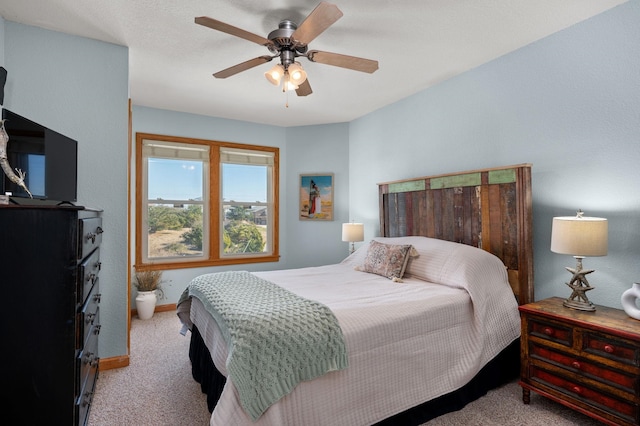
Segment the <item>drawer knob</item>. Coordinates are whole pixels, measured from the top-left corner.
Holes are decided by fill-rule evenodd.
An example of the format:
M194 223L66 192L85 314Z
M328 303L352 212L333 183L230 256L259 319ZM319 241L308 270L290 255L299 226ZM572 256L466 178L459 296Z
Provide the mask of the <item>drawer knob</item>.
M89 352L90 353L85 354L83 361L86 364L93 365L95 359L95 355L93 353Z
M95 244L97 237L104 232L102 228L101 227L97 227L95 233L91 232L88 232L86 237L87 241L91 241L92 244Z
M583 393L581 388L577 386L573 386L571 389L574 393L579 394Z
M605 345L604 348L605 352L609 353L613 353L615 349L612 345Z
M543 333L549 336L553 336L553 329L552 329L549 327L545 327L543 331Z
M90 363L91 368L92 367L95 367L99 365L100 358L98 356L94 356Z
M85 392L82 402L83 407L89 406L91 404L93 397L93 392L89 391L90 392Z
M95 367L99 365L99 361L100 359L97 355L93 353L86 354L83 360L84 364L87 364L91 366L91 367Z
M580 369L581 365L578 361L573 361L571 364L572 367L576 369Z

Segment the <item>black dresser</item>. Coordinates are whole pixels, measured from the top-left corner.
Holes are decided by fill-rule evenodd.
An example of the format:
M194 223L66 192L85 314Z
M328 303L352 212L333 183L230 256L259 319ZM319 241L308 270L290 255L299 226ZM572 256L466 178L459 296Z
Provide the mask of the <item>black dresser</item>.
M10 206L0 206L0 290L4 300L0 313L2 348L0 352L0 382L3 388L1 403L3 419L16 419L12 424L32 424L81 425L86 424L98 374L99 357L98 352L100 285L99 281L102 220L100 211L71 206Z

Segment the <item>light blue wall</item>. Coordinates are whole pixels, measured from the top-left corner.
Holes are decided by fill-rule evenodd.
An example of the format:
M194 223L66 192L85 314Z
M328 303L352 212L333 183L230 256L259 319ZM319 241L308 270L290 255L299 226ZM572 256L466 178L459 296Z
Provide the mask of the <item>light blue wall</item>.
M348 209L349 192L348 185L348 164L349 158L348 123L325 125L292 127L287 129L287 178L280 187L286 189L285 205L290 218L286 224L288 235L283 241L287 248L290 267L316 266L340 262L348 255L348 244L341 241L341 232L342 222L349 222ZM298 216L299 206L299 174L315 174L318 173L334 173L334 221L301 221Z
M552 216L573 215L578 208L593 216L609 218L609 256L585 259L585 267L597 269L588 279L596 288L587 294L596 303L619 307L621 293L640 277L640 89L640 1L634 0L445 82L350 123L350 213L365 220L367 239L379 234L376 183L418 176L532 162L533 182L535 296L538 300L555 295L567 297L570 289L564 284L570 277L564 266L575 266L574 258L549 252Z
M0 19L0 41L2 41L0 44L0 64L5 64L5 50L4 46L5 30L5 21L1 16Z
M103 209L103 227L105 231L101 252L102 267L100 277L102 300L100 309L102 327L100 341L100 355L106 357L127 353L127 334L126 247L127 235L128 75L128 48L5 21L0 44L4 50L3 66L8 70L4 107L78 141L78 205ZM19 283L19 275L14 280Z

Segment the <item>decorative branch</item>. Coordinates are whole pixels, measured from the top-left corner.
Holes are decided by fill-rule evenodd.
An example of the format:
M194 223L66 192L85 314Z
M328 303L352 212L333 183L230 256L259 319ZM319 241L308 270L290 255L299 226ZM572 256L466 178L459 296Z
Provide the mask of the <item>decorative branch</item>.
M7 146L9 141L9 137L4 126L5 119L0 120L0 166L9 179L21 187L26 191L30 198L33 198L31 193L24 182L26 175L27 174L20 169L16 168L17 174L13 171L8 161L7 152Z

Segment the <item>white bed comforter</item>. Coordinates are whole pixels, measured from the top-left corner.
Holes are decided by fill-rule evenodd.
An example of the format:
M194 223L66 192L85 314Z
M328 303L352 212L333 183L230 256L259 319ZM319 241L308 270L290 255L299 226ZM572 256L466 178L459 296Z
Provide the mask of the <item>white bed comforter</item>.
M272 406L254 423L241 407L233 383L228 379L209 423L216 426L251 425L285 426L290 425L370 425L417 405L462 387L490 360L521 335L517 304L508 284L505 268L499 259L481 250L452 243L437 244L438 253L430 250L429 257L438 263L439 284L413 278L405 278L403 283L396 283L386 278L352 269L363 257L364 246L339 265L254 273L302 296L326 304L336 315L344 334L349 358L349 368L300 384L288 395ZM227 349L215 322L196 298L191 301L190 319L199 330L211 353L215 366L226 376Z

